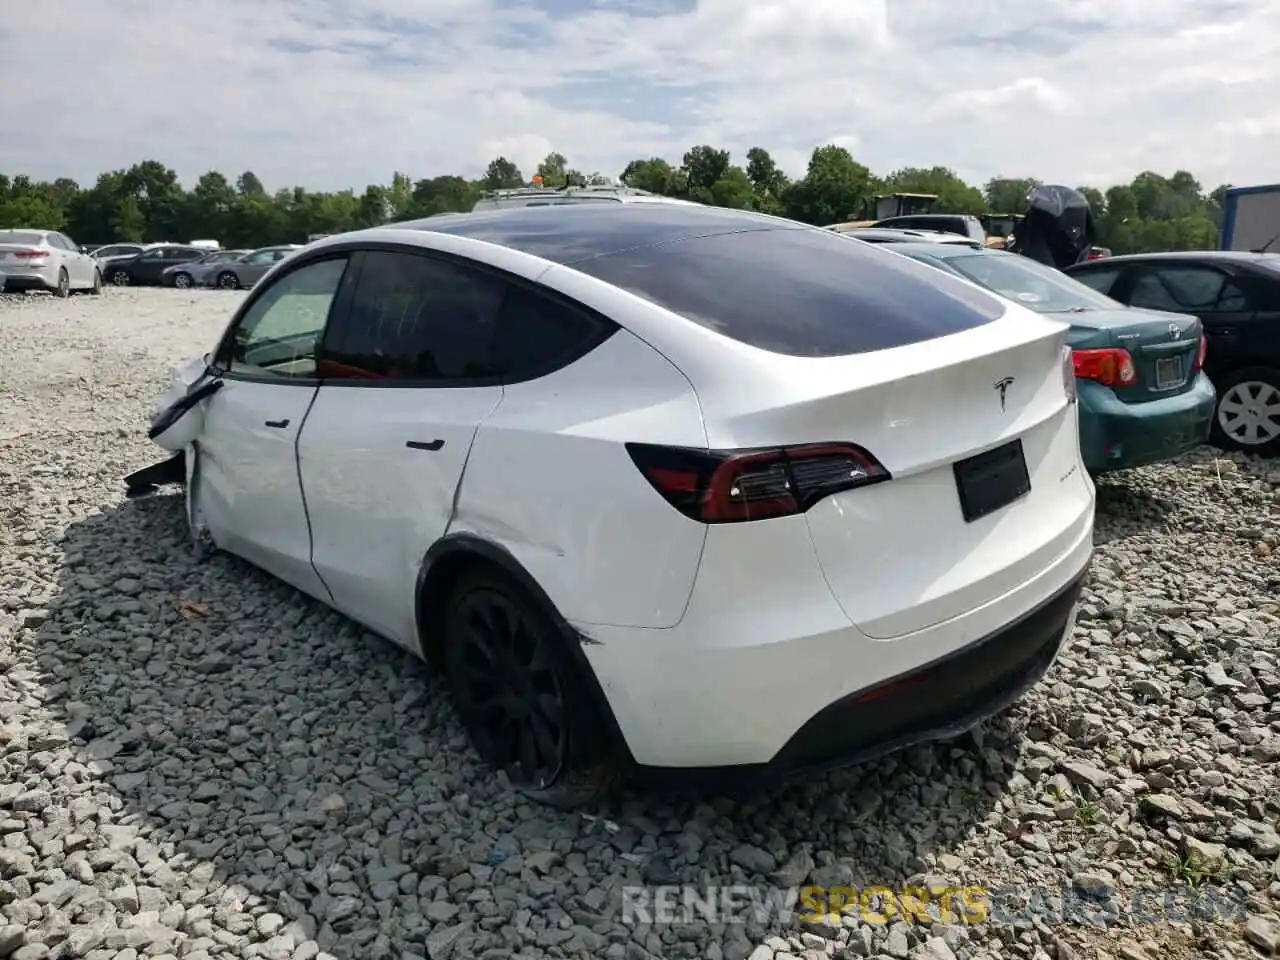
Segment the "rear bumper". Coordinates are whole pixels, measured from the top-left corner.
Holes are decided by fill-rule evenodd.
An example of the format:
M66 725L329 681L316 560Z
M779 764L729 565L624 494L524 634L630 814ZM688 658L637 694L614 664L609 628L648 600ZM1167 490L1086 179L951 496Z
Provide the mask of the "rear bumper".
M1124 403L1107 387L1087 381L1080 382L1080 439L1082 455L1087 468L1095 474L1141 466L1170 459L1201 445L1208 440L1216 403L1216 389L1202 370L1197 375L1191 389L1181 394L1141 403Z
M777 772L796 772L865 761L912 744L959 735L1015 702L1041 679L1055 661L1074 625L1076 606L1087 576L1083 573L1054 596L1012 624L930 664L863 691L847 696L816 713L787 743L769 765Z
M642 780L675 785L745 783L861 762L912 743L953 736L1005 708L1036 683L1053 662L1073 623L1073 610L1092 556L1092 504L1078 519L1059 554L1027 581L959 616L892 640L869 639L847 620L818 575L825 601L817 589L788 611L769 609L767 584L753 596L716 588L716 617L694 615L704 600L698 587L682 624L664 631L574 624L591 640L582 647ZM802 563L800 551L767 562L794 566Z
M52 290L57 288L58 267L52 264L33 269L8 265L0 275L0 281L5 291L14 292L37 290Z
M1017 621L941 658L876 685L845 696L816 712L768 762L727 766L669 767L638 765L635 778L655 787L733 789L864 763L912 745L956 737L1011 706L1040 681L1056 660L1074 627L1076 606L1088 574L1083 570L1075 579Z

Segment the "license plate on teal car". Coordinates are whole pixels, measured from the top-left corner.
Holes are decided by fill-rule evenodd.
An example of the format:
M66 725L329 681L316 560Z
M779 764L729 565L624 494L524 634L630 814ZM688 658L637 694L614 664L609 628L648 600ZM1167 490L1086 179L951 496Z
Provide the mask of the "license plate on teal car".
M1181 357L1161 358L1156 361L1156 383L1157 389L1170 389L1182 385L1185 380L1183 369L1183 361Z

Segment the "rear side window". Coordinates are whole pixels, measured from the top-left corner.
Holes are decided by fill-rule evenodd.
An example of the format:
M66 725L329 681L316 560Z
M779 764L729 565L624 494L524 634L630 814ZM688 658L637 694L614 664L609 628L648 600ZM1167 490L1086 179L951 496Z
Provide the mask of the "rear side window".
M963 281L903 257L822 230L785 228L716 235L634 249L572 263L573 268L651 301L694 322L743 343L783 355L807 357L845 356L899 347L969 330L1000 318L1006 309L1001 301Z
M1250 309L1244 292L1222 272L1208 267L1164 267L1142 273L1134 283L1129 299L1131 306L1180 312L1207 311L1241 311Z
M510 285L503 303L490 352L490 363L500 376L512 381L538 375L573 361L607 337L617 327L519 285Z
M1121 273L1121 268L1117 267L1075 270L1069 272L1070 277L1104 295L1109 293Z

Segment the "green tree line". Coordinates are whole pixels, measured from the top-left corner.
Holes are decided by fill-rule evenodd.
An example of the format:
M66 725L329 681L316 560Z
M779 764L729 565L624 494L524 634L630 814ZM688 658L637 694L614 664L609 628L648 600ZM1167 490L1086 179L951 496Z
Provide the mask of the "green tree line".
M256 174L247 170L232 180L218 170L205 173L188 191L172 169L153 159L100 175L91 187L69 180L37 181L25 175L0 175L0 227L60 229L82 244L212 238L229 247L256 247L448 212L469 211L484 191L523 186L530 182L513 162L502 156L491 162L480 180L450 174L417 180L397 171L389 184L370 184L362 191L318 192L298 186L268 192ZM906 167L877 177L844 148L831 145L815 148L803 178L788 179L764 147L748 149L743 163L735 163L729 151L699 144L686 152L678 164L659 157L633 159L617 177L618 182L652 192L725 207L757 210L817 225L863 217L875 195L899 192L937 194L936 213L1022 213L1028 192L1039 181L1026 177L994 177L982 186L967 183L946 167ZM1099 224L1099 243L1119 253L1216 247L1226 184L1207 192L1191 173L1179 170L1168 177L1146 170L1128 183L1102 188L1083 186ZM564 154L550 153L534 171L547 187L612 182L607 176L573 170Z

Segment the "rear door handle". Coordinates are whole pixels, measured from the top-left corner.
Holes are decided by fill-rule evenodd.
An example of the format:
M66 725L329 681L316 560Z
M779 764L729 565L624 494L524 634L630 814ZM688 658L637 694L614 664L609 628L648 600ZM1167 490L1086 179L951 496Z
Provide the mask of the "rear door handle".
M271 428L285 428L289 425L290 421L289 419L283 419L281 420L271 420L265 421L264 426Z
M430 451L438 451L444 446L444 439L436 439L431 441L406 441L406 448L415 449Z

